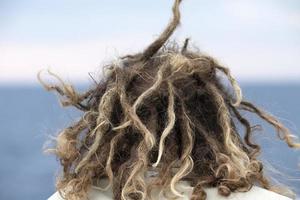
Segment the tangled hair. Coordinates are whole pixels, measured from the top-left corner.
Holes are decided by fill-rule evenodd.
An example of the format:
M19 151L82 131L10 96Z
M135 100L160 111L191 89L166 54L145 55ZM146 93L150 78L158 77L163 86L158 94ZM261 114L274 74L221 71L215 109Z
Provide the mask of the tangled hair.
M244 99L240 88L228 69L222 66L211 57L188 49L188 38L182 46L165 44L180 22L179 0L175 0L173 8L173 18L165 30L150 46L140 53L119 58L121 62L105 66L105 75L100 82L95 84L86 93L79 93L70 85L64 82L57 76L49 72L60 81L60 85L50 85L45 83L37 76L46 89L57 91L62 97L62 106L73 106L82 111L84 115L78 120L58 134L54 152L59 159L63 169L61 177L57 180L57 188L65 199L70 200L87 198L88 189L92 187L103 190L112 188L114 199L119 200L131 199L138 200L151 199L151 192L156 188L160 188L164 195L183 196L176 186L177 182L185 180L193 187L192 200L199 200L206 199L205 187L216 187L221 195L228 196L233 191L248 191L255 183L267 189L272 190L272 185L264 173L262 162L257 158L260 153L260 146L252 141L252 136L256 126L252 126L243 113L247 112L254 113L274 127L280 139L286 142L290 148L300 148L300 144L293 141L293 135L275 118ZM224 84L224 79L220 78L219 74L225 74L231 84ZM101 183L104 179L108 180L108 185L102 188ZM238 126L242 126L245 130L244 134L239 133Z

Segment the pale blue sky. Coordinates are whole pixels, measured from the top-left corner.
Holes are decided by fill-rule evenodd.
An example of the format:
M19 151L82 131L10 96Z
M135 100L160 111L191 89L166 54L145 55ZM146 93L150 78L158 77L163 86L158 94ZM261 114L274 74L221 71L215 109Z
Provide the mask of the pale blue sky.
M36 83L36 74L40 69L49 68L71 81L84 81L88 79L88 72L100 74L102 64L114 60L117 56L132 52L137 52L142 49L159 34L170 19L172 0L153 0L149 1L133 0L13 0L0 0L0 84L7 83ZM219 59L221 63L231 68L233 73L242 81L300 81L300 0L184 0L182 7L182 24L173 36L181 43L185 37L191 37L193 45L197 46L203 51Z

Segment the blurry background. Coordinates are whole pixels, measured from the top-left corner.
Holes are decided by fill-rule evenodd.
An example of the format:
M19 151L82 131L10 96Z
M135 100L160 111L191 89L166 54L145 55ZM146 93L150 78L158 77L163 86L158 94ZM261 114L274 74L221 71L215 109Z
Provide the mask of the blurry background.
M0 0L0 122L1 128L0 137L0 199L18 200L47 199L54 191L54 177L58 170L58 163L53 156L42 154L44 143L81 114L74 110L61 108L55 95L45 92L37 82L36 75L39 70L48 68L79 88L85 88L92 83L89 73L96 79L101 79L101 66L114 60L119 56L129 53L135 53L146 47L163 29L170 19L172 0L158 0L148 1L130 0L126 1L108 0ZM241 85L246 99L253 101L278 117L299 137L300 130L300 0L269 0L261 1L257 0L225 1L184 0L182 7L182 16L181 25L174 36L182 44L186 36L191 38L191 46L197 46L200 50L213 56L230 69ZM257 142L263 145L265 151L262 158L269 167L273 167L283 175L272 175L294 188L300 196L300 182L294 179L300 178L299 167L300 158L299 151L291 150L285 144L274 137L275 132L267 125L262 133L258 133Z

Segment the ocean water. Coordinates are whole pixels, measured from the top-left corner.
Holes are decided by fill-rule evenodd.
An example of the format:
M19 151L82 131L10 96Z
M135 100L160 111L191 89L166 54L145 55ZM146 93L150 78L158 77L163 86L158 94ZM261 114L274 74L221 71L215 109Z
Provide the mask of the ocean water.
M3 86L0 89L0 123L1 127L0 154L1 161L0 168L0 200L41 200L46 199L55 191L54 187L55 175L58 171L58 163L54 157L43 154L43 147L49 136L54 134L78 117L80 113L72 109L62 109L59 104L56 96L43 90L41 87ZM250 100L278 117L298 136L300 132L300 84L271 85L261 84L242 84L242 86L246 99ZM262 132L257 133L256 141L263 146L264 151L261 157L269 168L272 167L281 173L269 174L284 183L290 185L300 197L300 181L296 181L295 178L300 178L300 165L300 151L291 150L283 142L276 139L274 130L268 124ZM255 123L260 121L250 116Z

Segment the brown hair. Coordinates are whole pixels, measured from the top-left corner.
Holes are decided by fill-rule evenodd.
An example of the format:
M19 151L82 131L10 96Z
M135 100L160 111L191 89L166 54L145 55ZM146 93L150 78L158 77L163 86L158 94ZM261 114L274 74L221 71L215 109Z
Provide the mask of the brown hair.
M179 181L186 180L194 187L191 199L196 200L207 199L203 187L217 187L220 194L226 196L235 191L247 191L256 183L267 189L272 190L272 186L264 174L262 162L257 158L260 152L260 146L252 141L252 137L255 127L244 117L243 112L254 113L273 126L276 130L280 139L285 141L291 148L299 148L300 144L293 142L291 133L277 119L243 99L241 90L237 83L230 73L229 69L222 66L210 56L188 49L188 38L181 49L176 43L169 45L164 45L180 22L179 0L175 0L173 8L173 18L162 34L147 48L141 53L122 57L119 64L115 63L105 67L105 75L100 82L95 84L86 93L79 93L70 85L64 82L54 74L50 73L60 81L62 85L48 85L38 78L47 90L56 90L62 97L62 105L67 106L73 106L82 111L83 115L79 120L63 130L58 136L54 151L63 168L62 174L57 181L57 188L65 198L69 200L86 198L88 189L92 186L99 188L101 179L109 179L109 185L105 189L112 187L114 200L151 198L151 191L155 188L159 188L176 196L181 196L181 192L176 189L176 185ZM231 83L230 87L225 85L219 74L224 74ZM237 127L244 126L245 132L243 139ZM151 181L146 182L147 172L153 172Z

